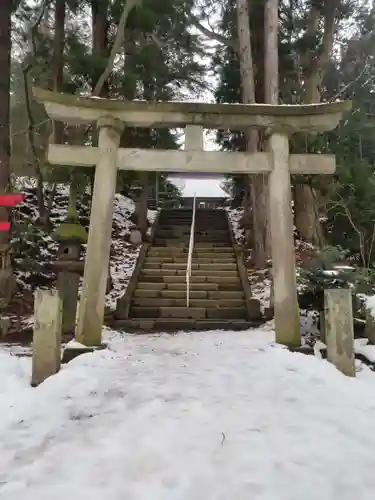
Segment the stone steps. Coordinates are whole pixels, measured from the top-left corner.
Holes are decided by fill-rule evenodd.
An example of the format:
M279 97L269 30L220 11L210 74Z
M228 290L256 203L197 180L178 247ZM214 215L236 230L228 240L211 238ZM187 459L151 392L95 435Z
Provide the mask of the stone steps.
M163 222L159 220L157 231L162 231L166 230L170 231L191 232L191 220L187 221L178 221L169 223ZM213 230L228 231L227 223L219 222L212 220L202 221L196 220L195 225L195 232Z
M193 291L195 290L218 291L242 291L242 287L240 283L236 282L220 282L222 283L203 281L192 281L189 288ZM155 282L145 281L139 281L137 286L137 290L182 290L186 291L186 282L171 282L159 281Z
M168 212L163 210L161 214L161 218L167 220L172 220L176 219L178 220L183 219L187 219L191 220L192 216L192 209L187 209L186 211L177 208L177 211L173 213L173 212L168 213ZM211 212L198 209L196 211L196 219L213 219L222 220L223 215L225 215L225 211L215 211L217 212L211 211Z
M187 247L190 240L190 235L177 236L173 237L161 237L157 234L155 235L154 244L156 245L169 246L173 245L180 246L185 243ZM219 236L216 237L208 235L200 234L194 236L194 243L195 245L199 243L204 244L210 244L226 243L229 247L230 243L229 234L225 237Z
M203 264L221 265L237 263L234 255L225 255L221 256L204 258L197 256L192 263L192 266ZM146 261L151 267L155 264L161 265L168 264L174 264L183 265L186 269L187 261L187 255L184 257L172 257L174 256L149 256Z
M162 224L174 224L187 225L191 224L192 220L192 213L191 210L189 215L163 216L162 213L159 219ZM202 223L209 221L215 221L213 222L224 224L225 222L225 214L223 220L223 214L220 214L220 216L212 216L204 215L200 213L196 212L196 219L195 217L197 223L201 222Z
M228 236L228 228L221 225L220 226L211 222L207 222L207 224L201 225L195 225L194 233L197 235L200 234L208 234L212 236ZM175 226L165 226L158 226L156 233L161 235L170 236L190 235L191 231L191 225Z
M230 254L226 253L217 253L214 252L210 253L201 253L197 254L193 253L192 258L192 263L197 263L201 262L210 263L217 263L236 262L236 259L234 253ZM159 259L160 262L184 262L187 264L188 253L183 253L173 252L172 254L168 253L163 253L160 255L154 253L148 256L150 262L155 261L153 259Z
M210 283L218 285L227 284L241 284L240 279L238 275L228 276L205 276L207 275L199 276L193 275L190 280L191 284L200 284L204 283L206 284ZM148 275L141 271L140 278L140 282L149 282L173 284L186 284L185 275Z
M153 307L148 306L146 307L142 307L132 306L130 309L130 314L131 318L185 318L198 320L199 319L246 319L247 313L245 306L241 307L203 308L205 307L165 307L161 306Z
M164 223L160 221L158 226L157 231L164 231L184 233L190 233L191 229L191 220L184 222L180 222ZM196 221L194 230L196 234L197 233L203 231L210 231L212 232L216 230L225 232L229 232L228 231L227 223L212 221Z
M235 260L235 256L234 252L230 253L226 252L201 252L197 253L193 251L192 258L192 264L201 260L201 259L219 262L226 262ZM187 262L188 252L181 252L176 249L170 252L166 252L162 251L161 252L155 251L156 247L154 247L153 252L148 254L148 257L155 257L161 260L165 258L170 259L178 259L183 260Z
M223 282L206 282L198 279L191 282L190 290L195 290L220 291L228 291L232 290L234 291L238 290L237 285L231 282L229 283L225 281ZM186 282L166 281L144 281L140 280L137 285L137 289L156 290L162 290L166 289L175 290L186 290Z
M193 252L193 257L206 257L206 255L210 255L215 254L229 254L230 256L234 256L233 248L229 245L225 246L211 245L213 246L201 245L195 245ZM157 246L153 245L148 252L148 256L160 256L164 255L181 256L188 256L188 247L183 244L174 247L170 246Z
M156 232L156 235L161 236L167 237L182 236L190 236L191 230L190 226L172 227L166 226L164 227L159 227ZM211 226L199 228L196 225L194 234L198 235L199 234L204 234L212 236L219 236L224 237L228 236L228 228L217 227Z
M197 320L184 318L149 318L145 319L137 318L125 320L117 320L116 323L117 328L121 328L129 332L139 333L164 332L174 333L180 331L192 331L196 330L203 331L217 330L240 331L259 326L259 322L236 319L222 319L218 320L210 319Z
M154 246L158 247L188 247L189 245L190 238L180 238L168 239L155 237ZM224 243L228 245L230 244L229 237L226 241L221 238L217 239L202 237L198 237L200 238L195 238L194 243L194 248L199 248L201 245L206 247L208 242L212 244L212 246L220 246Z
M139 307L186 307L186 293L184 298L165 298L157 296L155 297L133 297L132 302L132 306ZM195 299L190 296L189 299L189 305L192 307L202 307L206 309L223 308L241 308L245 307L244 298L234 299L207 299L201 298Z
M191 273L193 277L214 277L227 278L234 277L238 277L238 272L236 267L228 269L221 269L219 270L212 265L212 268L209 264L205 267L209 269L193 268ZM146 266L142 270L142 276L151 276L155 277L160 276L180 276L185 280L186 272L186 267L178 268L169 268L165 266L158 268L148 268L146 262Z
M149 261L148 258L145 263L144 270L156 270L167 271L174 270L179 272L181 271L186 272L187 260L182 262ZM200 262L198 263L196 262L191 264L192 270L211 271L227 271L232 270L237 272L237 265L235 261L231 262L205 263Z
M190 299L212 299L220 301L235 300L244 300L244 294L242 290L199 290L190 289ZM186 304L186 286L184 290L180 290L164 288L161 289L143 288L138 287L133 294L133 298L162 298L182 299Z
M191 223L186 224L181 224L177 225L173 224L159 224L157 229L157 233L168 232L166 233L181 234L190 234L191 228ZM216 223L208 220L208 225L196 223L195 226L195 232L203 231L210 233L218 232L222 234L228 234L228 228L226 224L220 223Z
M116 325L131 331L162 331L226 329L231 330L247 329L260 323L247 321L248 315L242 283L238 272L236 256L232 247L227 219L225 211L197 210L189 297L189 308L186 304L186 273L192 214L192 210L163 210L159 217L159 225L151 247L149 248L134 291L129 301L129 318L117 320Z

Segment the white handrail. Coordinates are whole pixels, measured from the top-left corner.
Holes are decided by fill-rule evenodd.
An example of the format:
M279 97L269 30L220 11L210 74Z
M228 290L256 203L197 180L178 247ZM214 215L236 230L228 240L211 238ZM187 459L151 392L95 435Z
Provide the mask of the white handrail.
M186 287L187 303L187 307L189 307L190 293L190 282L192 266L192 257L194 246L195 221L196 209L196 196L194 192L193 204L192 219L190 234L189 246L187 263L186 274Z

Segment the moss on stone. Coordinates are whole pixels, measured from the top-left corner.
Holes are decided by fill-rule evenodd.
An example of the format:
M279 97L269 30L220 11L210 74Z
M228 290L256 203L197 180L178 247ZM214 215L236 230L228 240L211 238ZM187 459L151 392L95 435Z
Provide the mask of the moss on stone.
M71 241L78 242L82 244L87 243L87 239L88 235L85 229L79 222L77 219L70 218L68 217L66 221L59 226L52 234L52 238L59 242L63 242Z

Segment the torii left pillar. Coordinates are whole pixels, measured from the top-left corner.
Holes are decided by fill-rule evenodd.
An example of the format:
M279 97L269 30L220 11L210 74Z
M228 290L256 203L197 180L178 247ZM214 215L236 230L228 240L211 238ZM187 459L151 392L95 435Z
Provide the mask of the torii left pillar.
M83 288L79 308L79 315L76 334L77 341L87 346L99 346L101 342L101 331L104 318L106 286L109 266L111 238L114 199L116 190L117 170L117 154L124 125L120 120L110 117L103 117L98 120L99 138L98 142L99 158L96 167L87 249L84 271Z

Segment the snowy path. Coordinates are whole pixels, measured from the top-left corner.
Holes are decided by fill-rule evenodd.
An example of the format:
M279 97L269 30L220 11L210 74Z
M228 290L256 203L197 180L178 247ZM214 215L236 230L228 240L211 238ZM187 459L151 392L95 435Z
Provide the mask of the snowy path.
M61 372L36 389L29 388L30 360L0 352L0 499L31 500L311 500L373 500L375 492L375 376L366 369L355 380L346 378L324 361L288 352L272 344L271 332L182 334L174 337L113 337L108 351L82 356L63 368Z

